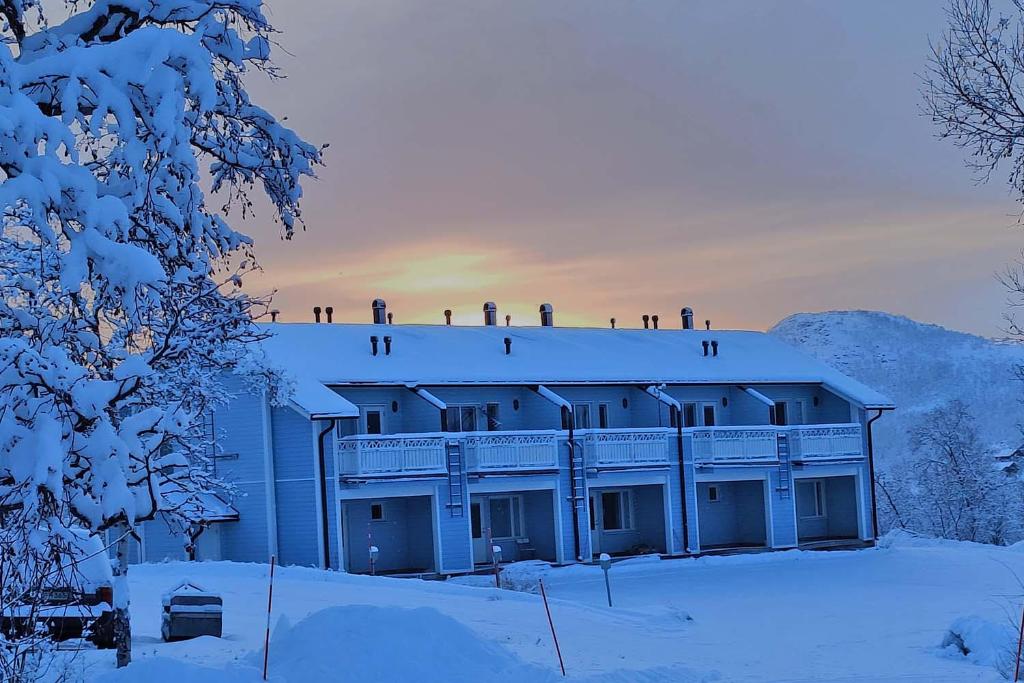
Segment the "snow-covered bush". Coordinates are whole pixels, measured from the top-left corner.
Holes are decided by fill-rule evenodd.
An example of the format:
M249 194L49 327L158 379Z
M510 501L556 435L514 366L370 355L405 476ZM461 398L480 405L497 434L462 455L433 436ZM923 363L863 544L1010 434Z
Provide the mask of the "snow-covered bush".
M233 205L249 211L248 191L258 183L289 237L299 219L300 182L322 160L320 152L249 100L242 78L247 69L269 70L270 28L259 0L97 0L65 3L60 18L45 13L62 5L31 0L0 1L0 207L0 507L4 527L41 530L40 548L13 544L2 551L19 562L41 551L70 527L80 526L98 534L112 529L119 540L115 588L120 664L128 660L126 557L128 540L139 523L160 514L193 516L202 512L203 493L217 486L206 465L207 447L198 417L224 397L217 380L224 371L254 367L250 349L260 335L252 322L267 303L241 293L241 277L255 267L250 239L229 227L224 216ZM208 205L200 183L208 177L226 201L220 211ZM26 586L1 585L0 607L23 598Z
M1024 485L1019 479L1007 476L997 468L993 453L980 442L973 418L964 404L954 401L926 413L911 434L912 455L878 476L879 511L884 527L904 529L940 538L1005 545L1024 539Z
M1017 636L1011 623L998 623L974 616L958 618L950 627L944 636L941 647L945 653L951 656L962 656L975 664L993 667L1005 678L1010 679L1014 674Z

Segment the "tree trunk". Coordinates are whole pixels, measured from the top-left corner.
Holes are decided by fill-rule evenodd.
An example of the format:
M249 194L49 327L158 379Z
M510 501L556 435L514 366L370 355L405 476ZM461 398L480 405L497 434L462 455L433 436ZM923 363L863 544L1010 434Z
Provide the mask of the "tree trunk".
M114 581L113 590L114 600L113 627L116 650L116 659L118 668L126 667L131 661L131 631L129 609L129 594L127 578L130 536L126 524L118 527L120 537L116 545L116 555L113 569Z

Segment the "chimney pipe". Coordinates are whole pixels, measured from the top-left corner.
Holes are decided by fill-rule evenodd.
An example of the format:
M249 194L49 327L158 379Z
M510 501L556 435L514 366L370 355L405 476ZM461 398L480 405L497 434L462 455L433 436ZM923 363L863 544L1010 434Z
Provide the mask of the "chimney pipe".
M717 340L712 340L711 343L712 350L712 354L715 358L716 357L718 356L718 352L719 344Z
M378 355L378 337L375 335L371 335L370 338L371 349L371 353L374 357Z
M386 318L387 316L387 324L391 325L392 323L393 325L393 314L392 312L388 312Z
M709 343L706 339L702 341L703 352L703 356L706 357L710 354L708 354L709 347Z
M277 318L280 313L279 309L274 309L270 311L272 322L276 322Z
M651 318L653 325L653 329L656 329L655 330L659 329L659 317L656 313L654 316L653 314Z
M486 326L496 326L497 322L497 305L493 302L487 302L483 304L484 324Z
M504 340L505 350L505 354L510 356L511 350L512 341L510 337L505 337Z
M444 310L445 323L446 327L451 325L452 311L449 309Z
M382 299L378 298L373 300L372 304L373 318L373 324L385 324L386 318L386 302Z
M644 327L644 329L649 329L650 327L650 316L647 314L643 314L642 318Z
M541 321L541 325L547 327L553 327L553 306L549 303L543 303L539 309Z
M509 327L511 322L511 315L507 313L505 317L506 327Z
M711 328L711 322L708 318L705 322L706 330L710 330Z
M321 310L322 310L320 306L314 306L313 311L316 324L321 322Z
M681 308L682 329L687 330L693 330L693 313L692 309L688 307Z
M327 323L333 323L333 315L334 309L330 305L324 309L326 314Z
M392 336L383 336L383 340L385 348L385 355L391 355L392 340Z
M610 317L610 323L611 329L615 329L616 327L616 320L613 316L611 319Z

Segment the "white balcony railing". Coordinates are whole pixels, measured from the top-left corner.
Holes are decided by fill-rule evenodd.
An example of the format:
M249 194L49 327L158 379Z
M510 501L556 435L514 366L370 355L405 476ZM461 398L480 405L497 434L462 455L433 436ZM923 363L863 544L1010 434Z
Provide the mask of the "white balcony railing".
M587 465L593 467L628 467L662 465L669 463L669 430L661 428L653 429L614 429L592 430L580 435L580 440L583 444Z
M858 458L863 457L864 453L861 427L857 424L834 424L830 425L811 425L790 427L791 459L799 461L814 461Z
M467 466L470 471L510 471L558 469L558 448L557 433L553 431L542 432L476 432L463 435Z
M695 462L711 464L718 463L750 463L777 462L778 456L777 435L779 430L774 427L709 427L694 429L692 433Z
M342 476L384 476L438 474L446 472L445 451L445 437L437 435L359 435L342 438L338 443L338 452Z

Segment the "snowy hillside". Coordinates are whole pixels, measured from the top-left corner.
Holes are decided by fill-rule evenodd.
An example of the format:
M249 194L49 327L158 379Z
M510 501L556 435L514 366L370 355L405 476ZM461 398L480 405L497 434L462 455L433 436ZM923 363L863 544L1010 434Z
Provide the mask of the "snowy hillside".
M880 462L906 452L906 431L914 425L922 413L952 399L960 399L973 409L982 436L988 443L1016 446L1022 441L1019 425L1024 424L1024 385L1015 377L1015 365L1024 363L1024 346L1012 341L999 341L963 333L885 313L866 311L841 311L812 314L804 313L788 317L772 328L771 333L892 398L899 407L895 412L884 416L875 426Z

